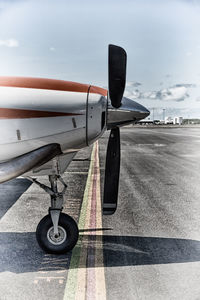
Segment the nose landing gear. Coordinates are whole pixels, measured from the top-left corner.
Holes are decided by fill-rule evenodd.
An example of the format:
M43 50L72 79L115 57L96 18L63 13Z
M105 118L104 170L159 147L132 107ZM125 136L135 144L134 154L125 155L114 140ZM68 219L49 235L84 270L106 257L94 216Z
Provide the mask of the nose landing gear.
M66 190L67 186L63 180L59 175L50 175L49 178L51 184L51 188L39 182L35 179L28 177L28 179L37 184L41 188L47 192L51 197L51 206L49 209L49 214L44 217L39 223L36 230L36 237L39 245L46 253L61 254L65 253L69 251L76 245L78 238L79 234L77 225L73 218L66 214L62 213L61 214L63 202L63 196ZM57 187L57 180L59 180L64 186L63 190L59 194Z
M71 250L75 245L78 239L78 228L76 222L69 215L62 213L60 213L60 215L58 225L58 233L54 234L54 228L51 217L50 215L46 215L40 222L37 227L36 232L36 237L39 245L45 252L49 253L58 254L62 254L67 252Z

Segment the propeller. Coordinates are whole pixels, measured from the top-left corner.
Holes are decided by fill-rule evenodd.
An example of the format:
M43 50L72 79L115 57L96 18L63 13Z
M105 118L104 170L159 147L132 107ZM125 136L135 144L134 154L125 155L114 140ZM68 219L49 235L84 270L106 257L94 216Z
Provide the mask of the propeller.
M110 215L114 213L117 208L118 190L119 183L120 165L120 132L119 127L116 127L111 129L111 130L108 142L106 158L105 174L104 185L103 210L103 215ZM127 56L125 51L123 48L113 45L109 45L109 77L109 96L111 103L114 108L118 108L121 106L121 102L123 95L125 87L126 77L126 60Z
M108 75L109 97L111 101L111 103L114 108L118 108L121 106L121 102L123 95L125 87L126 79L126 63L127 57L126 53L124 49L118 46L113 45L109 45L108 56Z

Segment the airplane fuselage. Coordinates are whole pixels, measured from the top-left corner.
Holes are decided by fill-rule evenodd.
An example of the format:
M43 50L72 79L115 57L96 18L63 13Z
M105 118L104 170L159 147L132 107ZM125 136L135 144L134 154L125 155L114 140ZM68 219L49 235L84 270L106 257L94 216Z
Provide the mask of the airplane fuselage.
M113 214L117 208L117 204L120 168L120 131L119 127L133 123L144 118L149 115L149 111L141 105L130 99L123 97L126 80L126 51L121 47L114 45L109 45L108 50L108 83L109 91L95 86L67 81L39 78L5 77L0 77L0 184L22 175L36 184L44 191L50 195L51 203L48 214L39 223L36 230L36 237L39 245L46 253L62 254L73 249L78 239L79 231L76 222L68 215L62 212L64 200L64 196L67 186L61 176L71 162L77 151L91 144L101 136L106 129L111 130L108 142L106 158L103 203L103 213L107 215ZM48 175L50 186L40 182L34 177ZM58 180L62 186L62 190L58 189Z
M55 143L59 144L63 153L75 152L84 147L94 142L106 129L110 123L111 128L115 121L120 124L120 117L122 120L122 125L126 123L125 114L129 108L129 116L127 120L132 123L137 120L146 117L148 111L144 107L129 99L117 110L112 107L108 102L107 97L107 90L94 86L59 80L34 78L6 77L0 77L0 161L8 160L48 144Z

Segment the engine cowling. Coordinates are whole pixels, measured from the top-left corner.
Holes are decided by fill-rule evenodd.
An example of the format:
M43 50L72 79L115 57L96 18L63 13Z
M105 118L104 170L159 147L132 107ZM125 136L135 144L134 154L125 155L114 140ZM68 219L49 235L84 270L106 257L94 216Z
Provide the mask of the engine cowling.
M87 99L86 112L86 141L87 145L89 145L93 143L100 135L102 135L106 128L107 108L107 97L103 95L92 93L89 92L88 95Z

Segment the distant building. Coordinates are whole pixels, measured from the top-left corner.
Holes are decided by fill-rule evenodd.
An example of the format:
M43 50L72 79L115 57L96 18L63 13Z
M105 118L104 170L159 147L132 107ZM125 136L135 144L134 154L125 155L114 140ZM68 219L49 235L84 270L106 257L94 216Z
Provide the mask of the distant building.
M182 125L183 121L183 117L174 117L173 122L173 124L178 125Z
M173 124L173 120L170 116L166 116L168 117L165 117L165 124Z

